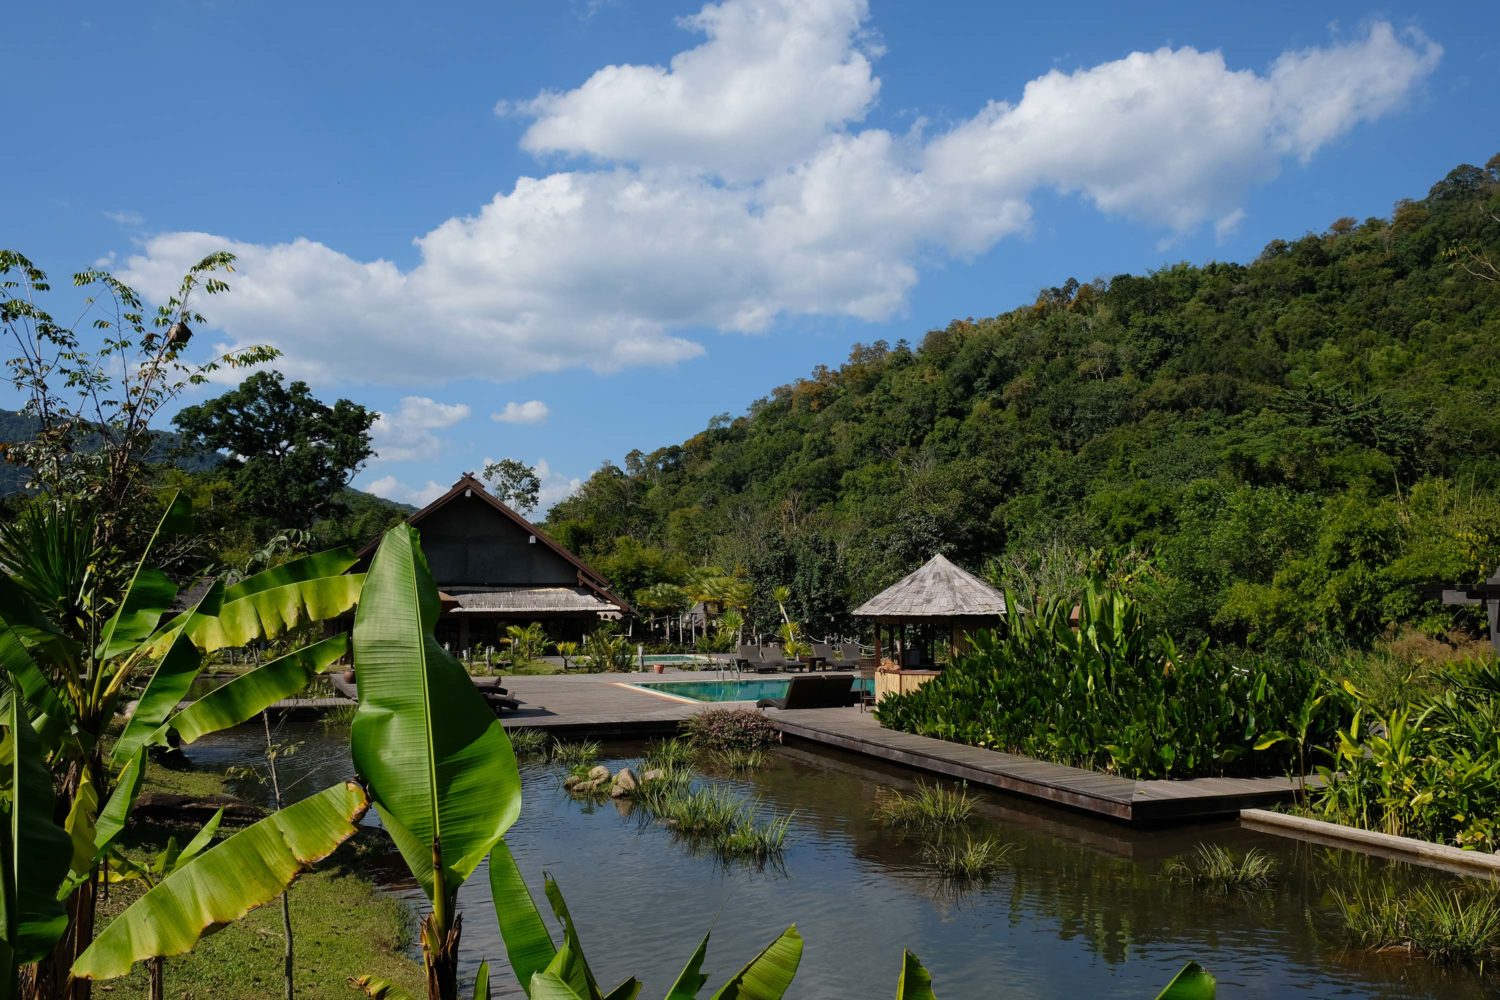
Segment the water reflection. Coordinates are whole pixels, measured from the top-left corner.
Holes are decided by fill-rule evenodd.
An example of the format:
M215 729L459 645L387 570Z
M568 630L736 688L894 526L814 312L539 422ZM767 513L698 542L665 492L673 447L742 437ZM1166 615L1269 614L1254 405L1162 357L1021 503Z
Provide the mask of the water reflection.
M793 997L882 997L892 993L903 946L922 957L944 998L990 997L1152 996L1185 961L1200 959L1220 978L1220 997L1476 997L1493 995L1490 983L1469 972L1441 970L1421 961L1343 949L1330 896L1332 887L1387 874L1416 881L1448 876L1256 833L1225 823L1161 831L1136 830L991 795L980 795L975 832L1017 844L1010 867L985 886L960 890L920 861L921 838L896 836L872 821L877 792L915 786L910 773L846 756L790 747L777 751L761 773L713 776L778 813L793 812L791 843L780 866L722 862L620 802L576 803L561 788L562 769L535 762L523 766L524 807L508 841L538 900L544 870L563 885L599 980L610 985L633 973L645 980L644 996L664 994L706 928L714 927L707 968L715 986L793 921L807 942ZM1282 881L1277 891L1253 896L1210 897L1162 878L1163 863L1201 841L1264 850L1278 860ZM351 774L344 735L313 724L284 725L281 736L304 744L282 769L293 796L307 795ZM496 996L523 996L507 974L483 868L461 891L468 974L483 956L495 960ZM247 726L188 748L196 763L222 768L260 758L265 734ZM606 744L611 768L638 760L643 745ZM391 888L417 904L423 897L409 883Z

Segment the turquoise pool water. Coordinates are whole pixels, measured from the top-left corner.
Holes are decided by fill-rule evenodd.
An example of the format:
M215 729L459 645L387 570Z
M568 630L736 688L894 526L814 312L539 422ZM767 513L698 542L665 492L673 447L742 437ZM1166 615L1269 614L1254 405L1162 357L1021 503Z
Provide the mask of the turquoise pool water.
M756 701L763 698L780 698L786 694L789 681L785 679L770 680L706 681L681 681L640 684L636 686L703 702ZM852 687L856 689L873 690L873 678L855 678Z

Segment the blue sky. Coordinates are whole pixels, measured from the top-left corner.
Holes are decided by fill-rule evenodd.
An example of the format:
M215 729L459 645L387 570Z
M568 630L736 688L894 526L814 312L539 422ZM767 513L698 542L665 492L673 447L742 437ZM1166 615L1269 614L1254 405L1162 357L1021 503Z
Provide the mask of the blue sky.
M59 277L102 260L149 295L164 295L189 261L222 246L241 255L231 293L208 302L204 346L272 342L287 354L280 365L327 397L346 396L381 410L377 457L356 484L415 503L492 457L543 463L549 500L606 460L676 442L822 363L839 364L852 342L920 336L956 317L991 315L1031 300L1039 287L1188 261L1252 258L1268 240L1322 228L1339 216L1383 215L1461 162L1482 163L1499 149L1500 20L1457 5L1077 3L1061 8L940 0L726 0L714 5L618 0L426 5L175 0L155 3L58 2L12 10L1 48L13 86L0 169L9 198L3 242Z

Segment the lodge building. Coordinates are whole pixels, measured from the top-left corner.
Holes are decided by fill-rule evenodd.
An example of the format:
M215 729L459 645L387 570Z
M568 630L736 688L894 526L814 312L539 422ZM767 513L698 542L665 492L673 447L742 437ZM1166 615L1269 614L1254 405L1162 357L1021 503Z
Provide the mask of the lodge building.
M420 534L423 549L443 604L436 631L437 639L454 651L499 647L507 626L540 622L550 640L578 640L604 622L631 613L629 604L613 593L602 575L490 493L472 473L465 473L449 491L406 519ZM362 549L360 570L368 567L379 540Z

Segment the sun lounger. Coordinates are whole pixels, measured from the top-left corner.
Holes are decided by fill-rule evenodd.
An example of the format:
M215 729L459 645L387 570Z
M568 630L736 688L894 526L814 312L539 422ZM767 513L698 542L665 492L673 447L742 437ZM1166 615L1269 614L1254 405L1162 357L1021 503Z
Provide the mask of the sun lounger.
M857 656L851 659L846 659L828 643L816 643L812 645L813 655L822 659L824 667L828 669L847 670L856 669L860 664Z
M848 674L821 674L823 675L794 677L789 680L786 696L779 698L766 698L757 702L757 707L787 710L844 707L854 704L853 677Z
M762 647L762 662L772 670L787 672L806 671L807 664L799 660L787 658L784 654L783 647L776 643L768 643Z
M758 673L775 672L779 667L777 663L769 663L763 657L763 647L742 643L738 647L735 657L736 664L744 671L753 671Z

